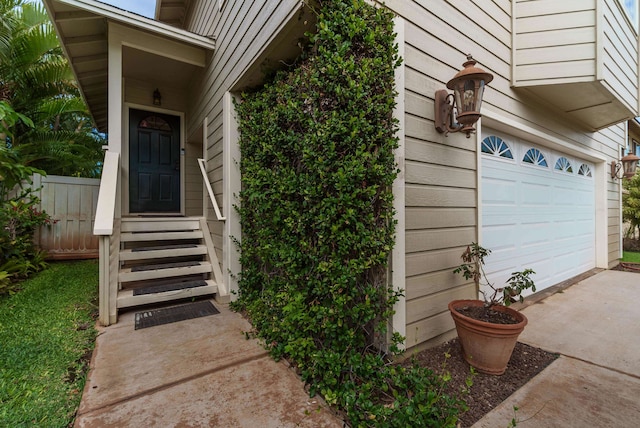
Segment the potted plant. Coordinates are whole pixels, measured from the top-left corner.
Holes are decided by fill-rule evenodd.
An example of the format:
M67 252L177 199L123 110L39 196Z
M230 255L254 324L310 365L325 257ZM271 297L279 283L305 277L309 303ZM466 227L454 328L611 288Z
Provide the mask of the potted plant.
M463 263L453 271L457 274L461 274L464 278L475 282L477 292L483 296L483 300L457 300L450 302L448 306L454 321L465 360L481 372L498 375L503 374L510 359L518 337L528 322L527 318L521 313L508 307L511 303L524 300L522 292L529 289L535 292L535 285L530 276L536 273L530 269L519 272L513 272L503 287L497 287L489 281L484 270L485 259L491 252L476 243L471 243L462 255Z

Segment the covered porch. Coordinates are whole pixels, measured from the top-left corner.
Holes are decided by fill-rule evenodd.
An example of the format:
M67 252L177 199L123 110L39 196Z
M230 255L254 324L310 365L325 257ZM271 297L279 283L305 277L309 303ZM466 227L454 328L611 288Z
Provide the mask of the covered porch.
M192 94L194 83L201 80L215 47L213 39L199 35L92 0L43 0L98 130L109 134L93 231L100 238L100 320L103 325L116 323L119 309L213 294L219 299L228 299L229 293L224 285L221 267L211 235L207 221L224 221L212 190L207 165L206 141L208 136L207 121L195 125L189 118L189 108L202 94Z

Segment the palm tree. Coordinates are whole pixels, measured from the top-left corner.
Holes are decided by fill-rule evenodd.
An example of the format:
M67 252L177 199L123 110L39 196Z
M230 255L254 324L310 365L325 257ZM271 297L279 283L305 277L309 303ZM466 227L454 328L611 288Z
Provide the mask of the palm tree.
M54 29L44 8L40 2L17 0L0 0L0 11L2 18L0 29L0 101L4 100L16 111L32 119L35 126L31 128L20 123L15 124L10 145L18 153L25 164L44 170L49 174L89 176L96 176L99 172L97 166L103 155L101 149L104 137L95 132L90 115L80 95L70 68L57 39Z

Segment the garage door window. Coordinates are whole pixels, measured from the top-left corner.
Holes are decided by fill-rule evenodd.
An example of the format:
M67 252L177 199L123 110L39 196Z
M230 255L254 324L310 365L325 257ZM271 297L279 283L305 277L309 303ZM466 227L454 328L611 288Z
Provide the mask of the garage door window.
M578 171L578 175L588 177L592 177L592 172L590 167L586 164L582 164L579 169Z
M564 157L560 157L556 162L555 166L555 170L567 173L573 173L573 169L571 164L569 160L568 159Z
M508 159L514 159L511 149L507 143L499 137L495 136L487 136L482 142L481 149L482 153L484 153Z
M533 165L543 167L548 167L548 163L547 163L546 159L540 150L534 148L530 148L525 154L523 158L523 162Z

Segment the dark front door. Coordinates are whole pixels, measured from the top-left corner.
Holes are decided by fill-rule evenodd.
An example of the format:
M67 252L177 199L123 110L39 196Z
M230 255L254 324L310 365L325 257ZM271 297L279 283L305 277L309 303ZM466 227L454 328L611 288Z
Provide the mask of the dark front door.
M180 212L180 118L176 116L130 109L129 140L129 209L131 213L157 212L166 213L171 212L175 213Z

